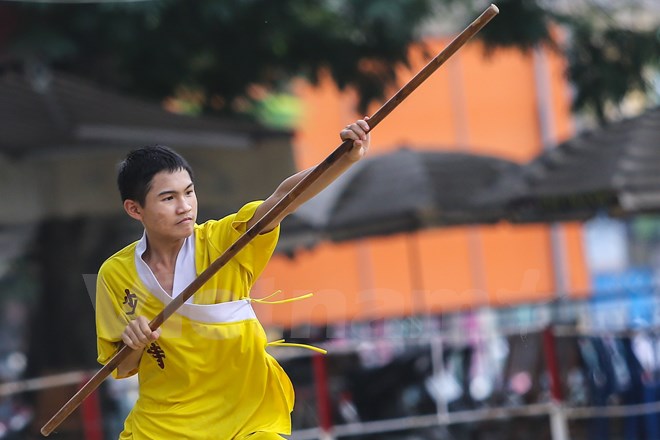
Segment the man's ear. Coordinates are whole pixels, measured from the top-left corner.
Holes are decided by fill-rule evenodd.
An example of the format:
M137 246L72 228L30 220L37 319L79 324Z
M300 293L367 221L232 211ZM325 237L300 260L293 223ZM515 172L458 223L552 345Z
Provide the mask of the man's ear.
M137 220L142 221L142 208L139 203L133 200L128 199L124 201L123 206L127 214L131 217Z

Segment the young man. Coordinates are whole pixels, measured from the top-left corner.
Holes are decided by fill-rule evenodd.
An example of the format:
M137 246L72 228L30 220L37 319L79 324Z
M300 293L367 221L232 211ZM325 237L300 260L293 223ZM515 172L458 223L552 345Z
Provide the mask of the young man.
M115 354L122 342L134 350L112 374L119 378L139 374L139 399L127 419L120 439L150 440L155 439L276 439L291 432L290 416L294 398L291 382L276 361L264 351L268 343L251 306L250 289L268 262L277 242L280 221L302 203L320 191L367 152L369 143L368 122L359 119L340 132L341 140L353 140L353 148L308 190L306 195L270 224L213 277L157 331L152 332L147 323L243 233L257 221L311 170L304 171L287 178L267 200L245 204L236 214L196 225L197 203L192 170L183 158L166 147L148 147L131 152L120 165L118 183L125 211L144 226L144 236L106 260L98 272L96 313L99 360L103 365Z

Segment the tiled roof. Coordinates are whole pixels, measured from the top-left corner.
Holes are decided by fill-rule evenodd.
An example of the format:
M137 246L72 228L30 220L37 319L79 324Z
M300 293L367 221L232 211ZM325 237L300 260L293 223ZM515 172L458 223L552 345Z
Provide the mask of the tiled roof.
M289 132L270 130L253 123L210 117L192 117L170 113L156 103L147 102L100 88L83 79L61 74L52 74L47 71L33 75L10 72L0 75L0 151L18 153L27 150L39 150L75 146L89 148L96 146L151 143L156 139L161 143L179 146L196 146L216 148L249 148L256 138L263 136L292 136Z
M519 164L490 156L444 151L422 151L403 148L392 153L367 158L355 165L320 194L305 204L293 215L283 223L281 248L294 244L297 240L304 245L313 245L313 230L321 237L339 240L368 236L383 235L435 226L445 226L470 223L487 223L499 221L505 214L506 197L490 197L496 194L507 194L508 190L500 186L502 174L518 172Z
M660 211L660 108L654 108L637 117L614 123L601 129L578 136L544 152L522 168L512 206L512 220L517 221L544 221L588 218L601 209L615 215Z

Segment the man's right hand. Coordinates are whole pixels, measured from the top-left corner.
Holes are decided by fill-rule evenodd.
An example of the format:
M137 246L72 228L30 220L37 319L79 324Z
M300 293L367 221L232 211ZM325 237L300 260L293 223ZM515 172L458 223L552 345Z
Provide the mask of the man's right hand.
M157 340L160 335L160 329L152 331L149 326L149 322L144 316L138 316L137 318L129 323L122 334L123 343L134 350L142 350L149 344L154 341Z

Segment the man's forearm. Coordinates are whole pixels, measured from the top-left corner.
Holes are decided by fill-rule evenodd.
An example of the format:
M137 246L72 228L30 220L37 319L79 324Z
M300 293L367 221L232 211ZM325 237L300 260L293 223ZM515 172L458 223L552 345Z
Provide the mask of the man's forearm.
M117 368L117 376L120 378L128 377L134 374L138 368L140 360L144 352L144 348L142 349L132 350L132 351Z
M304 192L298 195L293 202L260 232L264 233L270 231L278 225L284 217L294 211L302 204L320 192L351 166L365 155L370 143L368 116L363 120L359 120L346 126L340 133L341 141L353 141L350 149L335 162L330 165L315 182L308 186ZM311 168L293 175L282 182L273 194L261 205L257 209L253 217L248 223L248 228L258 221L293 188L308 175L314 169Z
M342 157L322 174L321 177L308 187L305 192L298 197L288 208L286 214L293 212L301 205L319 193L335 180L356 162L355 160L350 160L347 156ZM309 174L315 168L313 167L295 174L284 181L276 191L275 194L278 200L285 196L289 191Z
M324 189L351 166L356 161L344 156L327 169L325 173L296 198L294 202L265 228L263 232L268 232L277 226L283 218L294 211L301 205L316 195ZM313 167L297 173L284 180L275 191L258 209L248 225L249 228L264 215L292 189L310 173L315 168Z

